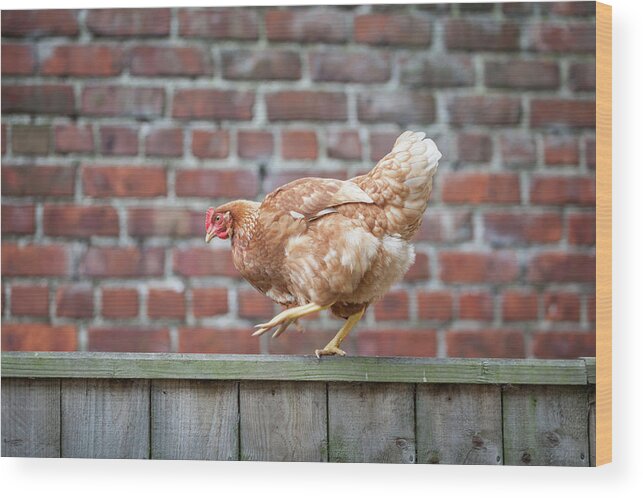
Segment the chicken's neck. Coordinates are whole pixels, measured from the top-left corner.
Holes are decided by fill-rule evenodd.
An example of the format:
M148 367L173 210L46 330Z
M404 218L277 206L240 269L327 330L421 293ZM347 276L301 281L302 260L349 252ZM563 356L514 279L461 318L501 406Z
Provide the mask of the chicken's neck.
M252 201L241 200L231 202L224 206L230 211L233 221L231 242L234 247L244 247L251 241L256 227L259 211L260 203Z

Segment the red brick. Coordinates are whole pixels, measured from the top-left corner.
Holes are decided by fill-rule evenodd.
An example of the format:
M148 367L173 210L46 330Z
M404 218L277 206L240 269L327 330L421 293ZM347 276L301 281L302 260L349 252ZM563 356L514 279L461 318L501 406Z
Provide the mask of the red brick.
M596 46L595 34L596 29L595 22L567 22L563 23L555 22L546 22L532 25L528 32L527 41L529 49L541 52L567 53L571 52L588 53L594 53Z
M596 217L595 213L573 213L568 215L568 242L572 245L586 245L593 246L596 242Z
M444 251L439 254L439 259L441 271L440 277L443 282L452 283L504 283L514 281L519 276L519 265L515 254L510 252L479 253L475 252L451 251Z
M596 11L595 2L582 1L560 2L561 1L543 4L542 7L550 14L565 16L594 16Z
M487 61L484 67L485 81L485 85L490 88L531 89L535 90L542 89L555 89L559 87L560 83L560 73L558 63L553 61L541 60L526 60L514 59L505 61Z
M359 134L357 131L342 130L329 130L326 135L327 155L332 158L347 160L360 160L362 153L362 149Z
M370 148L371 151L370 156L371 161L378 161L380 160L391 151L396 140L400 134L399 132L371 132L369 136Z
M444 29L444 42L447 49L452 50L468 50L473 51L488 50L499 51L518 50L520 46L520 26L512 21L501 22L493 20L479 20L456 18L447 19Z
M375 303L375 317L377 321L408 320L409 316L409 297L407 292L402 290L395 291L390 291Z
M495 5L494 3L479 3L464 3L458 7L461 14L474 14L491 13L494 11Z
M63 285L59 287L56 292L56 315L59 317L76 318L91 318L93 315L93 291L91 285L81 284L75 284L71 285Z
M171 348L169 331L166 329L154 329L124 326L126 327L89 327L87 351L120 352L170 352Z
M55 127L54 132L55 148L57 152L64 153L91 153L94 149L94 145L92 127L88 125L81 126L71 125L60 125Z
M518 175L511 173L488 173L466 172L448 173L442 177L442 201L451 204L481 204L486 203L511 204L520 202L520 180Z
M276 339L267 341L269 354L288 355L306 355L311 356L316 349L320 349L329 342L336 334L338 330L318 330L314 325L309 327L302 333L293 326L289 327L284 335ZM342 343L341 348L346 351L348 355L359 354L358 345L359 341L357 340L359 332L354 329ZM308 320L307 317L302 320Z
M94 44L90 45L70 45L54 46L45 56L41 57L40 66L40 73L46 76L98 77L104 77L115 76L121 73L123 65L123 53L121 49L114 46Z
M327 42L332 43L345 42L350 38L351 17L341 10L321 7L306 8L270 9L265 14L266 34L269 41L289 41L310 43L311 42Z
M235 170L189 169L177 171L176 180L176 194L181 197L204 197L251 198L257 195L260 186L255 171Z
M145 140L145 151L148 156L175 157L181 157L183 154L183 128L162 128L150 131Z
M277 188L290 182L301 178L310 177L312 173L308 170L290 170L284 171L276 172L267 176L264 181L263 192L271 192ZM347 178L345 170L315 170L314 173L315 177L322 178L331 178L344 180Z
M284 130L281 137L282 155L283 159L308 159L312 160L317 158L317 151L318 147L316 134L314 131L296 130Z
M35 230L35 205L14 205L2 204L2 234L9 234L24 235L33 234Z
M26 84L22 83L13 85L9 84L2 86L2 112L9 114L13 113L24 114L38 114L71 115L75 113L74 92L73 85L63 84Z
M2 351L75 351L77 347L76 327L71 325L57 326L53 326L46 324L31 324L27 323L15 324L3 323L2 330Z
M457 156L460 161L468 163L486 163L492 160L493 147L490 135L483 133L469 132L458 134L457 141Z
M588 296L587 299L587 313L588 321L593 323L596 322L596 298L595 293L594 295Z
M580 160L579 153L578 138L574 136L569 136L547 135L544 140L544 160L546 165L572 165L577 166Z
M44 234L52 236L85 237L100 236L118 236L119 230L118 214L115 208L108 206L82 206L70 204L48 204L44 206L43 223Z
M48 286L30 285L13 285L11 289L11 314L14 316L24 316L47 317L49 314L49 290Z
M431 87L435 88L472 86L475 82L475 69L471 57L453 54L433 56L426 58L418 57L417 52L410 55L402 56L399 63L401 72L400 76L402 83L418 87Z
M451 357L486 358L525 358L525 348L523 334L519 331L491 330L485 330L483 331L450 331L446 333L447 355Z
M418 318L426 320L434 320L447 321L452 319L453 301L451 293L446 291L418 291L417 296L417 300Z
M240 8L190 8L179 10L179 35L186 37L194 37L218 39L257 40L259 33L259 18L256 10Z
M140 87L109 85L103 86L86 86L83 90L81 98L81 108L83 114L93 116L118 116L131 117L139 119L148 119L161 116L164 109L165 97L164 88L148 87Z
M222 55L223 61L223 78L234 80L297 80L301 78L302 72L302 66L300 56L296 51L286 50L251 50L225 50Z
M582 62L578 63L574 63L570 65L569 76L569 86L572 91L595 91L596 87L596 66L595 62Z
M431 41L432 29L430 20L424 17L405 14L371 13L356 16L354 20L354 37L356 42L381 45L414 45L428 47Z
M557 99L533 99L531 102L531 126L536 127L557 126L594 128L596 123L596 109L594 100L585 100Z
M275 315L274 304L270 299L253 289L254 290L238 290L238 313L239 317L253 320L260 319L268 321Z
M376 92L359 92L358 97L358 116L360 121L367 122L394 122L404 125L408 123L433 123L436 118L436 107L433 93L424 91L405 91L389 92L380 91Z
M585 142L586 164L588 169L595 170L596 168L596 143L594 138L586 138Z
M467 291L460 294L458 302L459 316L460 320L492 321L494 317L494 307L493 296L489 293L485 291Z
M179 352L184 353L208 353L231 354L258 354L260 351L260 343L257 337L251 337L251 331L247 329L224 329L218 328L214 329L204 328L181 328L179 331Z
M162 276L164 268L164 249L159 247L145 248L141 249L137 247L98 247L94 246L89 248L81 260L79 269L80 275L95 278L128 278Z
M367 330L359 332L357 337L358 351L358 355L369 356L386 356L433 357L437 356L437 335L435 330L386 330L370 331Z
M179 291L175 291L170 289L150 289L148 293L147 310L148 308L148 316L153 319L163 318L184 320L186 312L184 293Z
M2 165L2 194L12 196L71 196L74 192L74 182L75 168L66 166L10 166Z
M534 166L537 160L536 144L534 138L528 135L524 135L520 133L503 133L500 138L501 160L505 166L518 167L527 167Z
M59 245L36 245L20 246L10 243L2 243L2 271L3 277L22 276L26 277L67 276L69 269L67 247Z
M35 65L35 61L33 45L29 44L7 43L3 43L1 49L2 69L2 75L29 75L33 73ZM3 17L9 12L10 11L3 11ZM3 25L3 35L5 34Z
M575 331L573 332L547 332L535 334L533 338L533 349L535 358L564 359L573 359L581 357L591 357L596 355L596 336L594 333Z
M552 291L544 294L544 320L555 321L579 322L580 318L580 295L568 292L556 292Z
M561 240L563 231L562 217L557 213L521 213L491 212L484 214L484 240L495 247L513 247L517 245L554 243Z
M165 196L167 192L166 179L166 172L164 168L156 167L102 166L91 166L83 165L82 170L83 191L87 196L100 198L123 197L154 197Z
M184 119L194 119L217 120L227 119L234 120L251 120L253 115L254 94L246 91L199 89L180 89L175 91L173 106L173 117Z
M391 55L387 52L361 51L327 50L313 52L310 56L310 70L313 81L353 83L382 83L388 81L391 76Z
M12 128L12 150L15 155L48 155L51 148L51 129L47 126L21 125L14 125Z
M21 37L69 36L73 36L78 34L77 11L73 10L58 10L4 10L2 17L2 36Z
M239 278L240 276L233 264L231 251L226 249L217 249L213 250L206 247L174 249L173 254L173 269L174 273L185 277L219 276Z
M87 20L86 19L88 29L93 33L100 36L159 36L168 35L170 31L170 9L160 9L128 8L126 9L93 9L88 11Z
M412 282L425 281L430 278L430 271L429 260L428 255L424 253L418 252L416 255L415 262L411 266L408 271L404 276L404 282Z
M439 211L431 209L425 214L423 222L417 235L416 239L420 241L426 241L440 243L457 243L472 240L473 235L472 214L470 210L456 210L451 208L447 211Z
M503 293L502 300L502 315L504 321L529 321L538 319L538 297L536 293L528 290L510 290Z
M451 98L448 104L448 110L450 114L450 122L455 125L465 125L469 124L488 125L508 125L519 124L521 117L521 104L520 99L516 97L491 95L481 96L459 96Z
M225 158L229 155L230 149L230 141L228 131L224 130L192 130L192 151L193 155L199 158Z
M559 283L580 282L594 283L596 274L596 256L579 253L557 252L539 253L532 257L529 263L527 277L529 282L540 283L561 282Z
M222 315L228 313L228 290L225 288L192 288L192 299L193 315L198 318Z
M533 12L534 6L535 4L528 2L509 2L501 4L503 14L507 16L517 17L521 17L530 16Z
M201 237L204 232L204 224L203 226L204 212L182 208L164 207L144 208L130 208L128 211L128 234L134 237Z
M574 204L588 206L595 206L596 201L595 182L594 178L583 177L561 176L539 176L532 178L532 182L530 194L531 203L536 204L562 205L569 204Z
M268 119L272 121L295 120L342 121L347 118L347 99L345 94L340 92L334 92L296 91L292 90L270 93L265 96L267 109Z
M102 288L102 316L111 319L119 319L134 318L138 316L139 312L139 298L137 289L125 288Z
M152 77L161 76L190 77L212 75L213 67L209 53L202 47L145 46L138 46L131 49L129 53L129 65L131 74L139 76L147 76Z
M100 151L102 155L117 156L137 155L138 151L138 129L122 126L101 126L100 131Z
M271 132L267 132L255 130L240 130L237 137L238 147L238 153L241 158L252 159L266 158L272 155L273 151L273 137Z

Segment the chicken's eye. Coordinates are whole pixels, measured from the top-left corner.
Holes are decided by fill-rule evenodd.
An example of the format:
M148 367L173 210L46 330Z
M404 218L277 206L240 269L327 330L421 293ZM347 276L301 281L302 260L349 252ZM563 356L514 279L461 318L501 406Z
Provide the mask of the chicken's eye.
M215 219L216 222L219 222L221 218L218 214Z

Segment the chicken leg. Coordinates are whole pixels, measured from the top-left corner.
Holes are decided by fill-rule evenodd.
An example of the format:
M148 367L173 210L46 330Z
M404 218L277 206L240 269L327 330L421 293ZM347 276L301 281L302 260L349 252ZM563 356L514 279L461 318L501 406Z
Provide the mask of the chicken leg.
M313 303L299 306L285 310L277 315L271 320L268 322L256 325L257 330L251 336L259 336L279 325L279 327L273 336L277 336L283 332L287 326L299 318L320 311L322 311L329 308L333 303L323 306Z
M315 355L319 358L323 355L336 355L345 356L345 352L339 348L339 346L349 333L359 321L362 317L366 308L363 308L362 310L350 316L346 322L336 335L323 349L319 350L320 349L315 350Z

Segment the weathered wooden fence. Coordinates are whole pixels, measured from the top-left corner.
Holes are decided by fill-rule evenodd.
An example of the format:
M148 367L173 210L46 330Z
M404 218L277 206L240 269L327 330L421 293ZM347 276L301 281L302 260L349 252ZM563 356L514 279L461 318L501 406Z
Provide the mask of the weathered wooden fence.
M595 448L594 427L595 363L593 358L570 360L515 360L383 358L316 358L287 356L73 353L2 353L2 456L301 461L593 466Z

